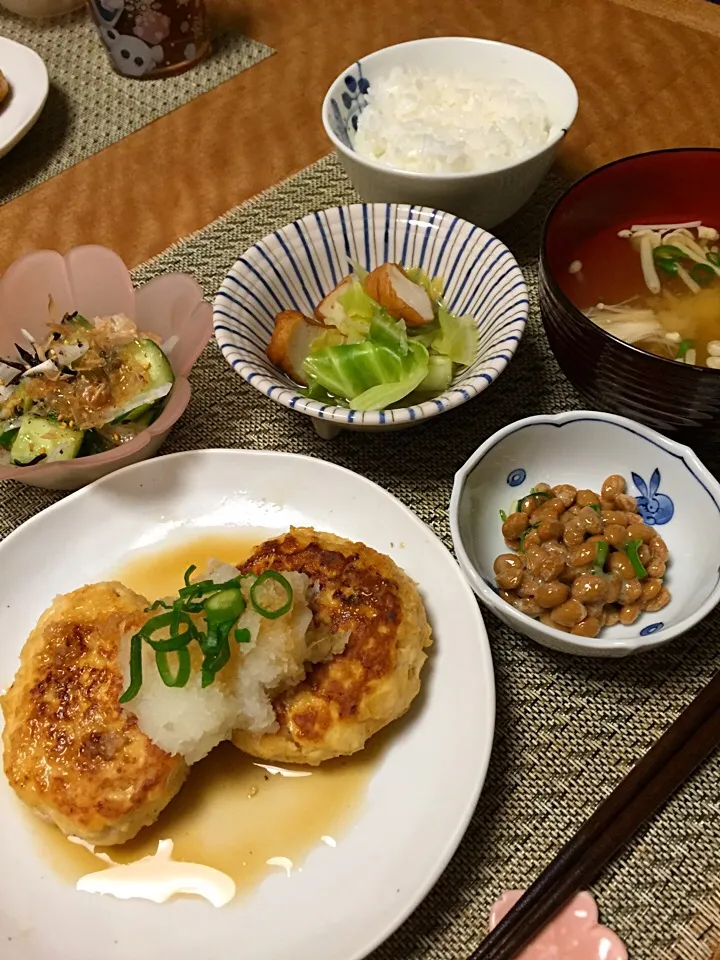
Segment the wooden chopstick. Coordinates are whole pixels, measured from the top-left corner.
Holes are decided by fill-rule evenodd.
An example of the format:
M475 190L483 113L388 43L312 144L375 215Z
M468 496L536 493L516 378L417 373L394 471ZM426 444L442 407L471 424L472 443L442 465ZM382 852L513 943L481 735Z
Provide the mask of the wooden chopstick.
M584 824L496 927L472 954L469 960L511 960L524 948L577 892L590 884L609 860L628 842L647 819L665 802L720 743L720 674L717 674L696 697Z

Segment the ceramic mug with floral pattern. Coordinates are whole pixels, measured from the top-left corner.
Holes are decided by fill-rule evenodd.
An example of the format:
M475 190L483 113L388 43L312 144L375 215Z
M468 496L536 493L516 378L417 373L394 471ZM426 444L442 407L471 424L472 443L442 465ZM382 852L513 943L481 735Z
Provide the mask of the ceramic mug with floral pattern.
M176 74L189 68L206 56L210 49L205 4L204 0L89 0L91 12L101 37L108 51L113 68L123 76L139 79L151 79Z

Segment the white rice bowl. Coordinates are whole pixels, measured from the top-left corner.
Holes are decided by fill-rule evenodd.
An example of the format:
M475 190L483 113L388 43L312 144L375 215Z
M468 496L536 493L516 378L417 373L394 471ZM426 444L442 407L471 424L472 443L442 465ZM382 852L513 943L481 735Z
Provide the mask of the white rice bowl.
M401 170L430 174L484 172L520 161L544 148L556 132L549 120L545 103L536 93L520 81L501 78L492 83L459 72L449 73L396 66L386 76L375 79L366 97L367 105L360 114L353 146L358 155Z

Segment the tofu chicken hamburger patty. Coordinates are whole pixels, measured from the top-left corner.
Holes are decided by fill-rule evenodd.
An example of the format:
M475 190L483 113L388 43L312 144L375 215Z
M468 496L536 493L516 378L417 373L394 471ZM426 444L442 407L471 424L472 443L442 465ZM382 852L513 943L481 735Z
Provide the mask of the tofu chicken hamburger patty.
M310 667L305 680L273 701L278 729L258 736L239 730L232 735L236 746L250 755L268 761L317 765L326 760L360 751L371 736L406 712L420 689L420 675L432 637L422 599L410 578L387 556L363 545L309 528L292 528L289 533L263 543L240 568L243 573L259 574L268 569L305 573L316 589L309 602L316 628L348 634L344 650L326 662Z
M123 844L156 820L187 779L189 754L177 744L177 722L164 729L169 713L157 693L142 721L154 739L140 726L131 703L124 708L119 701L127 682L128 637L137 633L151 615L148 600L118 582L92 584L58 597L40 618L21 651L19 668L10 688L0 701L4 716L3 767L10 784L23 802L66 834L96 845ZM268 716L265 724L242 723L247 694L242 684L232 686L227 700L232 711L225 732L243 752L268 761L317 765L332 758L361 751L371 736L406 712L420 689L420 675L432 637L425 610L415 584L389 557L361 544L308 528L293 528L286 534L261 544L239 570L255 577L271 569L305 585L297 603L305 618L301 645L291 632L298 628L292 616L269 619L252 643L237 647L227 669L236 669L241 682L254 654L259 680L270 684L264 694ZM189 683L183 690L160 688L200 737L211 711L194 703ZM291 684L277 681L277 658L288 655L287 644L268 643L279 632L286 631L298 658ZM142 689L161 682L149 672ZM159 702L158 727L148 721Z
M132 838L145 826L151 824L180 789L189 769L181 756L170 756L153 743L139 728L136 719L124 711L118 701L125 685L117 651L123 635L138 631L148 618L146 599L118 583L96 583L57 598L40 619L23 648L16 678L1 703L4 716L3 755L5 775L20 799L63 832L97 845L120 844Z

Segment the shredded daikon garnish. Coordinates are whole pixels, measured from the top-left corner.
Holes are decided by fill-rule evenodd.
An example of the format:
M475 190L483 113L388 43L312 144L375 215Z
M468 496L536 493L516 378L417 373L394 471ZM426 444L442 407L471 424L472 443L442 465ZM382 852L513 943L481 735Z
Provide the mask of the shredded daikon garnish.
M427 173L458 173L492 170L523 159L541 150L557 131L549 121L545 104L536 93L518 81L500 78L494 82L486 82L464 74L444 74L433 71L396 67L385 77L374 81L367 96L367 104L359 118L354 147L359 155L399 169Z

